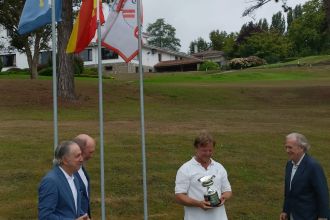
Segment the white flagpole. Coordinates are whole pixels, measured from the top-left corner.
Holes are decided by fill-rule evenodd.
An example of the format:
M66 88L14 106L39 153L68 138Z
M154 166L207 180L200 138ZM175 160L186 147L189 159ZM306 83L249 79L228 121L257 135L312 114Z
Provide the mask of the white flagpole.
M148 215L147 194L147 188L146 157L145 137L144 116L144 92L143 77L143 73L142 52L142 36L141 11L141 0L137 0L137 13L138 35L138 53L139 63L140 85L140 100L141 122L141 133L142 155L142 161L143 167L142 165L143 177L143 184L144 204L144 220L148 220Z
M101 49L101 32L100 15L99 0L97 0L97 28L98 48L98 65L99 97L99 116L100 136L100 162L101 182L101 220L105 220L105 202L104 171L104 134L103 113L103 99L102 70Z
M48 0L48 4L51 5L52 13L52 61L53 89L53 117L54 137L54 152L58 144L58 121L57 102L57 83L56 64L56 50L57 52L56 43L56 34L55 25L56 21L55 12L56 14L55 8L56 10L55 4L55 0Z

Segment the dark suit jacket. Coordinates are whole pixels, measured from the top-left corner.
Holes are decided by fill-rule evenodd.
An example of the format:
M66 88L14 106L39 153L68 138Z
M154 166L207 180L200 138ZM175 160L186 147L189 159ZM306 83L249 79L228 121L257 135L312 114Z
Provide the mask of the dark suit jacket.
M329 194L328 190L327 181L322 168L318 162L306 154L298 167L294 176L291 183L291 191L290 188L290 182L292 169L293 165L289 160L286 166L285 185L285 194L283 212L287 213L288 215L292 214L294 220L315 220L319 217L322 218L329 218Z
M74 181L77 191L77 212L75 207L73 195L68 182L65 176L58 166L55 166L42 180L39 187L39 193L38 216L39 220L71 220L75 219L84 214L80 208L81 200L80 187L77 179L75 177Z
M81 207L83 211L83 212L88 213L88 214L91 219L90 202L90 198L89 200L90 192L90 179L88 174L83 166L82 165L82 169L87 179L88 183L88 193L87 195L86 187L83 181L78 172L77 172L74 174L76 178L77 178L80 185L81 192L82 194Z

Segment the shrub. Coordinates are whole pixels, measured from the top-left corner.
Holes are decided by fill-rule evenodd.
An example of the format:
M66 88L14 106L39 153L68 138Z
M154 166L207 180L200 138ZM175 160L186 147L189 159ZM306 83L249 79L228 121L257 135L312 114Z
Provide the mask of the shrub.
M241 58L235 58L229 61L229 64L232 69L241 69L258 66L266 64L266 61L263 59L256 56L249 56L251 57Z
M2 59L0 59L0 73L2 71L3 65Z
M98 74L98 69L94 67L89 67L91 68L85 68L83 74L83 75L90 76L97 76Z
M46 64L38 64L37 68L38 72L42 70L43 69L44 69L52 66L48 64L48 63Z
M227 63L223 65L221 65L221 69L222 71L226 71L231 69L230 65Z
M44 69L40 70L38 74L41 76L52 76L53 72L52 74L52 67L45 67L47 68L42 68Z
M211 61L204 61L200 66L199 70L202 71L217 70L219 70L220 69L219 64L216 63Z
M30 75L30 74L29 70L17 68L11 68L9 69L4 72L4 73L8 75Z
M74 56L74 74L79 76L83 73L84 69L84 61L78 56Z
M80 75L81 75L84 70L84 65L83 61L80 57L76 56L74 56L74 74L79 76ZM40 71L38 73L39 75L44 76L52 76L52 66L49 66L49 64L44 64L46 65L39 65L38 67L38 71L40 68Z
M265 60L256 56L250 56L246 58L248 63L249 63L249 67L253 67L263 65L267 63Z
M10 68L6 71L11 72L22 72L22 69L15 67L11 67L13 68Z

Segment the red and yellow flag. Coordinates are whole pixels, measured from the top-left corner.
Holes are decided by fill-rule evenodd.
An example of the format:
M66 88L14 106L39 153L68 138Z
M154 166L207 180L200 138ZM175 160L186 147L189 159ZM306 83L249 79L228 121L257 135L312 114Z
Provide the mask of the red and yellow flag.
M85 49L89 44L95 35L97 27L97 2L99 2L100 8L100 20L101 24L104 23L104 16L102 10L102 0L83 0L79 13L74 24L73 29L67 46L66 53L78 53Z

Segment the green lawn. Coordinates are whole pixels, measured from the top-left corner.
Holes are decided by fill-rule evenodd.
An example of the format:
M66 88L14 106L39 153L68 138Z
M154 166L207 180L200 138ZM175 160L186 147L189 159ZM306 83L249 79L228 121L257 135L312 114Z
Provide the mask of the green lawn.
M183 208L174 202L174 182L177 169L194 154L192 143L194 138L200 130L207 129L215 136L217 143L214 159L222 163L228 172L233 191L233 198L225 203L230 220L277 219L282 208L284 169L287 158L283 145L285 135L293 131L304 133L312 144L311 155L318 159L323 166L329 183L330 179L329 147L330 111L330 66L295 67L293 68L253 69L234 72L206 73L199 72L179 73L147 74L145 78L145 118L147 157L148 199L149 219L162 220L182 220ZM37 219L37 190L40 180L51 167L53 144L52 97L51 79L47 77L32 81L26 76L8 76L1 74L0 79L0 203L0 219ZM125 76L116 75L114 79L104 79L105 157L106 209L107 219L118 220L143 219L143 204L139 109L139 87L137 75ZM76 89L79 100L73 103L59 101L59 140L67 140L79 133L87 133L95 137L99 143L97 78L76 78ZM98 149L96 155L87 165L92 181L92 209L93 219L100 219L100 163Z
M311 56L299 58L293 60L288 62L283 62L279 63L269 64L262 67L264 68L275 68L289 66L302 66L311 66L321 64L325 64L329 65L330 61L330 55L319 55L317 56Z

